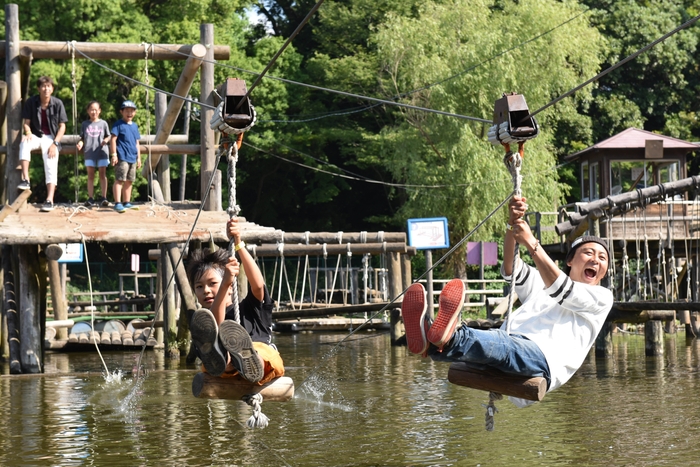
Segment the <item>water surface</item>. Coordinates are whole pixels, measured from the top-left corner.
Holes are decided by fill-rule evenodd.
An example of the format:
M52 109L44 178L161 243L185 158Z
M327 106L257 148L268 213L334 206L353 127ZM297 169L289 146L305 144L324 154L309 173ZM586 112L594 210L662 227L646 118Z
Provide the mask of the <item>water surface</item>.
M239 401L207 401L191 396L191 382L196 370L186 368L184 362L166 360L161 351L146 351L144 362L148 375L137 382L131 375L139 354L120 352L103 354L109 370L126 372L121 380L106 382L97 353L47 353L45 375L9 376L5 366L0 381L0 466L223 466L246 465L269 466L563 466L664 466L699 465L700 417L694 403L698 379L700 344L695 340L686 341L684 335L666 336L664 357L644 357L644 336L626 335L614 338L614 357L596 360L592 355L568 384L547 396L543 402L522 410L505 401L499 401L495 432L484 430L486 393L449 384L446 379L448 365L410 356L404 347L391 347L387 333L361 332L346 338L345 334L313 334L275 335L275 340L284 358L288 374L296 383L296 397L288 403L263 403L263 412L271 419L268 428L252 430L244 427L252 408Z

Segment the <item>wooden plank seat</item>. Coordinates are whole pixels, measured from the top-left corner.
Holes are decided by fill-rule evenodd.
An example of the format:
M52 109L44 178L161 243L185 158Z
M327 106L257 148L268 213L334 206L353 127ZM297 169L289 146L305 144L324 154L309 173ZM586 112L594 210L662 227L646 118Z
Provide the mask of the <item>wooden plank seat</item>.
M198 398L215 399L240 400L245 396L255 394L261 394L265 402L286 402L292 399L294 395L294 385L293 380L289 377L284 376L276 378L263 385L259 385L245 380L239 377L216 377L204 372L200 372L195 375L192 384L193 395Z
M541 377L530 377L508 374L487 366L463 362L454 362L449 366L448 377L449 382L458 385L480 390L487 391L534 401L541 401L546 394L547 386L545 378Z

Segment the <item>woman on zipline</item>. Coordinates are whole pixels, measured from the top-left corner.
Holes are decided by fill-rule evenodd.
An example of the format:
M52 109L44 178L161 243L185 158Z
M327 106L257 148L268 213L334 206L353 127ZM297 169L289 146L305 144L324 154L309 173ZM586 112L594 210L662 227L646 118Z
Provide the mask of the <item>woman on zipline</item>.
M570 379L583 362L604 323L613 303L611 291L599 285L608 270L609 250L602 239L592 236L580 237L573 242L565 261L571 272L565 274L540 246L523 217L527 208L526 198L513 198L509 204L509 221L504 243L504 258L501 268L502 275L508 282L515 273L515 291L523 304L509 316L510 325L505 324L498 330L479 330L460 325L465 290L463 282L459 278L448 282L440 295L438 315L432 324L426 317L427 302L425 290L419 282L411 285L404 296L402 311L409 351L437 361L453 362L457 361L481 364L512 374L546 378L548 391L556 389ZM530 267L518 258L513 269L516 242L526 247L537 268ZM527 401L516 400L519 406Z

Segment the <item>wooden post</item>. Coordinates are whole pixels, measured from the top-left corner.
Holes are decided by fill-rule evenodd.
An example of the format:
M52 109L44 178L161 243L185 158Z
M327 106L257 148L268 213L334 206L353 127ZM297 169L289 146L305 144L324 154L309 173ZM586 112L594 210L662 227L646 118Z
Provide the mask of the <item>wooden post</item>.
M181 160L180 174L179 197L180 202L185 200L186 177L187 173L187 155L182 153ZM185 107L185 115L183 128L183 132L185 135L189 135L189 125L191 114L191 102L187 100ZM201 149L197 152L201 154Z
M0 81L0 146L7 146L7 122L6 115L7 93L7 83L4 81ZM6 174L6 154L4 152L0 154L0 174ZM6 200L5 187L5 182L4 177L0 177L0 200Z
M484 242L479 240L479 278L482 282L484 279ZM485 303L486 299L486 295L481 294L479 301ZM478 288L484 289L483 281ZM468 297L468 291L467 294ZM468 285L467 288L468 290Z
M192 315L197 308L196 298L193 293L186 274L185 266L180 260L181 254L176 244L172 243L165 245L173 267L175 271L175 278L182 297L184 308L181 306L177 339L180 344L180 352L189 356L189 343L190 339L189 330L189 322Z
M206 49L200 44L193 45L190 57L186 61L179 79L173 92L175 95L184 97L188 95L198 69L202 61L206 54ZM169 102L159 129L157 131L153 144L164 144L170 135L184 102L182 98L172 97ZM144 164L142 170L142 175L146 176L155 169L160 160L160 155L151 155L150 164Z
M164 337L166 357L174 359L178 359L180 355L179 349L176 344L177 338L177 320L175 302L175 283L171 279L173 275L173 265L169 259L167 251L165 247L161 247L161 253L159 261L161 265L162 280L164 301L163 306Z
M656 356L663 355L663 323L658 320L652 320L645 323L645 356Z
M30 83L31 67L33 59L32 50L31 48L25 46L20 48L20 53L19 57L20 63L21 85L21 89L20 93L24 102L26 102L29 92L31 86Z
M24 245L18 247L19 267L19 282L18 307L20 319L20 363L23 373L43 373L43 341L42 322L44 318L41 314L41 308L42 296L45 304L45 291L42 295L40 285L41 280L40 276L45 274L38 271L41 262L38 253L38 247L34 245Z
M428 271L427 278L427 293L428 309L427 311L431 319L434 319L435 315L434 294L433 272L432 269L433 265L432 254L432 250L428 249L424 251L426 267L426 271Z
M595 341L595 353L596 357L607 357L612 356L613 352L613 345L612 340L614 325L611 321L607 320L603 325Z
M402 275L400 259L400 254L397 252L388 252L387 257L389 282L388 287L389 297L389 301L393 300L401 294L402 290ZM390 332L392 345L395 345L397 340L404 335L404 330L400 315L399 309L392 309L390 315Z
M50 289L54 314L54 320L60 321L68 319L67 305L66 300L62 286L60 270L58 260L62 254L62 250L57 244L53 244L44 249L47 258ZM67 328L61 327L56 330L56 340L68 339Z
M200 122L201 165L200 174L201 199L209 188L208 183L212 171L216 170L215 164L215 148L214 131L208 126L214 111L209 108L202 106L200 112ZM200 42L208 49L201 65L200 80L200 103L214 107L214 70L213 57L214 29L213 24L201 24L200 29ZM203 208L207 211L216 211L216 200L221 198L221 194L210 193Z
M162 193L163 199L167 203L171 202L170 171L170 164L169 155L165 153L165 156L160 158L160 160L156 168L157 176ZM164 118L167 105L167 99L165 94L161 92L157 92L155 98L155 113L156 127L157 131L160 129Z
M15 277L12 265L12 247L5 245L2 249L3 287L4 292L3 313L3 327L7 330L2 334L8 338L3 340L3 355L9 356L10 368L10 374L19 374L22 372L20 363L19 318L15 290Z
M6 34L5 39L5 69L8 90L6 115L7 127L7 153L5 170L6 188L6 200L12 202L18 194L16 188L21 180L21 173L17 168L19 164L19 145L21 138L21 84L19 54L20 45L18 8L18 4L5 4L5 28Z
M402 290L406 290L412 283L412 270L411 259L408 254L402 254L400 255L402 267L402 275L403 279Z

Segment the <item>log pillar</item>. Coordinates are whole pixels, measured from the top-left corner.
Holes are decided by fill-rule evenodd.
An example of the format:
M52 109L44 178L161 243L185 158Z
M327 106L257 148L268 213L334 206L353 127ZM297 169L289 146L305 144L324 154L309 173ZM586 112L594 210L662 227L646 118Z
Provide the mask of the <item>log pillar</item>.
M197 308L196 299L187 278L185 267L181 260L181 254L176 244L171 243L165 245L173 267L176 281L181 294L183 307L181 307L177 339L180 344L180 348L181 354L189 355L190 345L189 321L192 315Z
M43 263L40 258L37 245L25 245L17 247L19 260L19 282L18 307L20 319L20 364L23 373L43 373L43 327L45 320L46 287L45 280L45 271L40 267Z
M213 62L214 30L213 24L200 24L200 43L206 47L206 53L200 68L200 102L208 107L202 106L200 112L201 168L200 175L201 199L209 188L208 183L212 171L216 170L215 164L215 135L209 124L213 115L213 111L210 107L214 107L214 66ZM216 210L216 200L221 198L221 193L210 193L203 208L206 212Z
M54 314L54 321L67 320L68 316L67 305L61 278L60 267L58 261L62 255L62 249L56 244L48 245L44 250L47 258L49 281L52 302ZM68 338L67 328L63 327L56 328L56 340L62 340Z
M7 337L3 342L3 355L9 357L10 369L10 374L21 374L21 365L19 359L20 354L19 327L19 319L16 295L15 294L16 285L15 276L12 263L12 256L13 252L12 247L5 245L2 250L3 288L4 292L3 313L3 326L4 330L3 335Z
M170 169L170 163L169 154L164 154L160 159L160 160L156 167L157 178L159 182L164 202L168 203L171 202ZM161 128L165 115L167 104L167 100L166 95L162 92L157 92L155 98L155 113L156 127L157 131Z
M651 320L645 323L645 356L658 356L663 355L664 351L663 342L663 323L658 320Z
M402 275L402 270L400 258L400 253L396 252L390 252L385 254L387 255L388 274L389 278L388 285L389 301L392 301L401 294L403 282ZM392 345L395 345L397 340L404 335L404 329L399 309L392 309L390 315L390 332Z
M166 357L179 360L180 352L177 346L177 336L178 332L177 325L177 312L175 304L175 281L170 279L173 277L173 267L165 247L161 247L161 254L159 260L161 267L163 290L162 292L164 297L163 307L164 337Z
M607 320L603 325L595 341L595 357L608 357L613 355L613 344L612 342L613 332L615 325L611 321Z
M7 83L3 81L0 81L0 146L7 146L7 122L6 115L7 93ZM4 150L0 155L0 174L6 174L6 155ZM0 177L0 200L6 199L5 190L5 182L4 177Z
M5 71L7 83L7 105L6 110L7 132L7 150L5 172L6 188L6 199L1 201L13 202L17 195L16 188L21 178L21 173L17 168L19 164L19 145L21 138L21 83L19 53L20 47L18 4L5 4L5 11L5 61Z

